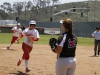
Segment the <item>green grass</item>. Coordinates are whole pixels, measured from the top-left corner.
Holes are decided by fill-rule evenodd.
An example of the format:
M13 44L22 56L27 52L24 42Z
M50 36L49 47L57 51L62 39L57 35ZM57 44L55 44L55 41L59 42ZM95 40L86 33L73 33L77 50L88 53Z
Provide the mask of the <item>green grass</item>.
M12 38L12 34L10 33L0 33L0 44L9 44ZM87 46L93 46L94 42L93 43L94 39L92 38L78 38L78 45ZM49 39L50 37L54 37L57 38L59 36L57 35L40 35L40 38L38 42L34 42L37 44L48 44L49 43ZM24 36L20 41L20 43L22 43L24 38Z
M78 45L89 46L93 46L94 44L94 39L92 38L78 38Z

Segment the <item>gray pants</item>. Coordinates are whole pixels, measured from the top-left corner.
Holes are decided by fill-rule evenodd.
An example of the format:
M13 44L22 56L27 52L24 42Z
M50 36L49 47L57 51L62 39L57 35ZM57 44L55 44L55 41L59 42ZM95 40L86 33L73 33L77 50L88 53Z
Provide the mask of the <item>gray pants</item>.
M76 67L76 58L72 57L68 57L70 58L59 58L56 63L56 75L74 75Z
M99 56L100 48L100 40L95 40L94 42L95 46L94 44L94 50L95 56L97 53L97 45L98 47L98 54Z

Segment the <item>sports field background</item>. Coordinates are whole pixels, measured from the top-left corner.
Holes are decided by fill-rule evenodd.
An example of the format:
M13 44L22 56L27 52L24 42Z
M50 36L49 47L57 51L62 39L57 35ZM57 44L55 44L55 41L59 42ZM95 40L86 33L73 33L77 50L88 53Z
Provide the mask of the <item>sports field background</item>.
M17 66L17 63L19 59L22 55L23 53L21 44L23 41L23 37L20 41L20 44L13 44L9 50L5 50L1 48L6 48L9 44L11 40L12 36L12 34L6 33L0 33L0 75L56 75L55 73L55 69L56 59L57 61L56 56L58 55L51 51L51 50L48 44L49 43L49 39L50 37L54 37L56 38L59 36L57 35L40 35L40 40L37 42L35 42L32 52L30 54L29 69L32 70L28 73L25 73L25 65L23 60L20 66ZM100 56L95 56L97 57L92 56L94 55L94 41L93 43L94 39L92 38L86 38L78 37L78 43L76 51L76 55L77 65L75 73L75 75L100 75Z
M86 38L78 37L78 45L91 46L95 45L94 44L94 41L93 43L94 39L92 38ZM10 33L0 33L0 44L9 44L12 38L12 34ZM38 42L35 43L38 44L48 44L49 42L50 37L55 37L56 38L60 35L40 35L40 38ZM23 41L24 36L20 41L20 45Z

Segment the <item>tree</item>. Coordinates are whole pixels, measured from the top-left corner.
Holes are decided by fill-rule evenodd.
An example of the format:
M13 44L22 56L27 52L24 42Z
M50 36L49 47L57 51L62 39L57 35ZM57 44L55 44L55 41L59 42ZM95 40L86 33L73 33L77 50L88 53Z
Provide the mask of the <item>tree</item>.
M0 13L1 19L7 19L8 15L9 14L5 13L5 11L0 9Z
M27 10L31 9L33 5L32 2L33 1L28 1L26 4L26 6Z
M7 12L9 15L12 11L11 4L7 2L4 2L3 5L0 6L1 7L1 11L2 9L5 13L5 15L7 15ZM7 16L5 16L5 18L6 20Z
M13 5L14 12L17 13L18 17L20 17L23 7L23 4L25 3L21 2L14 2Z
M27 1L29 2L24 1L23 4L24 2L23 6L25 13L24 17L25 15L25 19L27 19L27 15L28 9L29 11L32 7L33 6L32 1Z
M56 5L60 2L57 2L60 0L33 0L33 5L31 11L31 17L34 17L36 19L37 17L39 21L40 17L37 16L42 15L43 15L47 17L49 11L49 13L52 12L52 6L51 6L54 1L55 6ZM51 15L48 16L49 18ZM34 12L35 14L36 15L33 14Z

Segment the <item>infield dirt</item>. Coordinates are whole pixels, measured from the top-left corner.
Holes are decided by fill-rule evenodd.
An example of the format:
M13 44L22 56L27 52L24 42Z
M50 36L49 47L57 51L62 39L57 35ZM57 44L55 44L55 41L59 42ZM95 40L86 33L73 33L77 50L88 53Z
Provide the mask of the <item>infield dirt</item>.
M0 71L0 75L55 75L55 64L57 59L56 58L56 54L51 51L49 46L47 45L45 45L35 44L33 49L31 53L30 52L29 68L31 71L29 73L25 73L25 67L24 62L23 60L20 66L17 66L17 63L20 57L22 56L23 52L21 48L21 44L13 44L10 50L5 50L1 49L1 48L5 48L9 45L7 44L0 44ZM94 57L93 55L94 53L93 48L94 50L93 46L77 46L76 52L77 66L75 73L75 75L100 75L100 56L99 56Z

